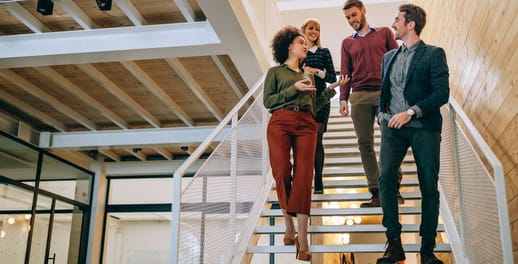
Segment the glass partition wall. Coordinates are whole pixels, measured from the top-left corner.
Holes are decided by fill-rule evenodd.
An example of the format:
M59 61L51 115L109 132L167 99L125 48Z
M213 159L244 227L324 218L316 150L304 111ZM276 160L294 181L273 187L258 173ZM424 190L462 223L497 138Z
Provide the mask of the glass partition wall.
M105 226L102 258L100 263L142 263L165 264L170 263L170 236L171 218L172 176L150 176L148 177L108 177L108 191L105 218Z
M0 259L6 263L85 263L93 177L93 173L76 166L51 154L19 140L0 131L0 249Z

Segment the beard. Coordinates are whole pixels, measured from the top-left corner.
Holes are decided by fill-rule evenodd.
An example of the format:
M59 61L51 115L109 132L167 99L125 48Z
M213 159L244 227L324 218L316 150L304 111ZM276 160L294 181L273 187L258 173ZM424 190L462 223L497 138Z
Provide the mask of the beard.
M352 28L356 31L359 31L365 26L366 22L365 16L361 15L361 17L357 23L355 23L351 24Z

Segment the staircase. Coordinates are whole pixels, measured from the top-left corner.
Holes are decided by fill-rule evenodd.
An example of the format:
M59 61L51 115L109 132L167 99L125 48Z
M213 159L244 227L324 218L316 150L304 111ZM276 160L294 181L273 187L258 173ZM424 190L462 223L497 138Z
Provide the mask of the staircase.
M312 263L375 263L377 258L381 256L385 250L385 228L381 225L382 213L381 208L359 208L360 203L370 199L353 128L351 118L339 116L337 108L332 108L327 131L324 135L324 144L326 155L324 173L324 181L325 191L323 195L313 195L310 225L308 229L312 255ZM252 254L249 263L297 263L294 246L284 246L282 241L284 230L284 224L281 211L278 206L275 190L273 189L263 210L260 223L256 226L254 239L248 248L248 253ZM420 196L416 172L416 167L410 150L402 165L402 170L404 175L401 191L406 203L400 205L400 220L403 225L402 238L407 257L406 263L418 263L417 256L420 246L419 228L420 218ZM439 257L446 263L453 263L450 256L451 248L449 244L440 242L446 240L444 227L439 221L437 251ZM376 125L376 151L379 152L380 132Z

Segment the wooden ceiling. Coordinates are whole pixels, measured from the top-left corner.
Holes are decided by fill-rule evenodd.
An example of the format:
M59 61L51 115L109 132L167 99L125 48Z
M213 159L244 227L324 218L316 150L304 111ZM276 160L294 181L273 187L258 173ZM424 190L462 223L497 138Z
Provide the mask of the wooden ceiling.
M263 73L263 72L228 1L196 0L114 0L110 10L101 11L95 0L54 0L52 15L43 15L37 11L38 0L12 1L0 1L0 108L1 130L18 136L29 128L31 136L23 139L69 159L69 155L77 155L92 159L99 153L109 162L160 160L170 160L185 156L200 143L200 139L184 136L192 130L210 132L211 128L217 125ZM51 141L42 144L41 132L52 135L86 135L75 144L65 146L53 145ZM164 131L162 143L151 145L134 145L131 141L150 131ZM124 143L116 144L89 142L88 136L103 136L108 132L118 132Z

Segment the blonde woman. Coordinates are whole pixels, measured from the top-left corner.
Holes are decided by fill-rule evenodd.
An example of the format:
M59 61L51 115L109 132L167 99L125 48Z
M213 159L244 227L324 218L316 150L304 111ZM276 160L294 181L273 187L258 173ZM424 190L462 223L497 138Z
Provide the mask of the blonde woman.
M304 69L314 75L315 82L315 86L317 90L317 95L320 95L326 88L326 83L333 83L337 81L333 61L330 52L327 48L322 47L320 39L320 22L314 18L309 18L304 23L300 29L306 38L308 49L307 57L302 61ZM324 189L322 175L324 164L324 148L322 142L323 133L327 130L327 126L330 110L330 105L328 102L318 111L315 117L317 124L317 138L314 165L315 169L314 182L314 194L324 194Z

